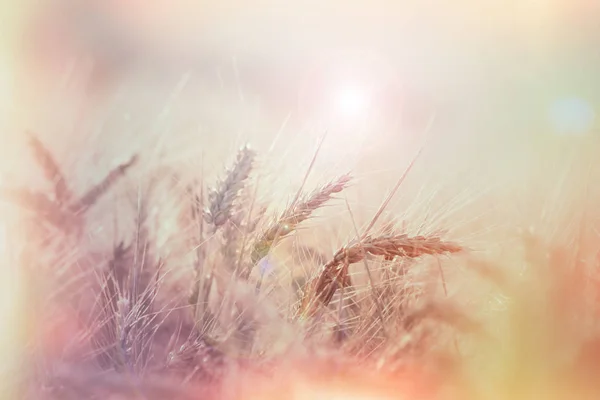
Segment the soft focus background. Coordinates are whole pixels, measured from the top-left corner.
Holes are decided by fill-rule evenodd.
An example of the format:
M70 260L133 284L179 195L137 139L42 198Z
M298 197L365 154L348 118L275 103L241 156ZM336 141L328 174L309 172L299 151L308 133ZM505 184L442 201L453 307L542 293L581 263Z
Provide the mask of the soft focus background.
M599 91L597 86L599 5L589 1L496 1L476 2L406 1L344 2L222 1L218 2L156 1L150 5L136 1L47 1L33 4L24 35L19 35L21 60L37 79L27 74L28 107L37 111L25 117L32 128L45 127L71 122L70 129L80 135L94 131L120 131L119 135L147 136L161 130L169 130L169 140L183 158L186 140L211 142L211 153L229 149L248 138L258 146L270 146L280 130L279 154L294 140L310 142L307 138L330 130L330 141L354 154L359 147L364 158L374 151L380 161L400 154L404 143L423 133L430 117L436 115L431 134L450 157L469 146L506 160L518 157L527 146L536 142L534 152L541 152L536 140L552 144L566 135L575 140L594 131ZM67 104L75 102L78 112Z
M238 146L248 141L262 154L263 164L277 175L266 174L264 190L271 195L296 188L318 140L324 132L328 132L311 182L320 182L337 173L352 170L361 181L361 212L369 214L425 141L425 150L404 190L406 204L430 207L445 203L451 211L472 213L475 206L489 213L491 201L514 218L542 218L539 201L555 196L581 198L582 180L593 180L598 106L600 53L598 49L600 6L590 1L494 1L478 2L406 1L344 2L222 1L213 3L189 1L71 1L49 1L11 8L24 15L14 57L23 78L14 92L21 100L19 124L48 139L84 184L94 168L102 169L142 148L148 160L191 165L197 171L202 164L207 175L221 170ZM25 159L19 151L11 151L4 161L8 164ZM573 188L545 190L562 181ZM12 129L6 133L19 145L19 135Z

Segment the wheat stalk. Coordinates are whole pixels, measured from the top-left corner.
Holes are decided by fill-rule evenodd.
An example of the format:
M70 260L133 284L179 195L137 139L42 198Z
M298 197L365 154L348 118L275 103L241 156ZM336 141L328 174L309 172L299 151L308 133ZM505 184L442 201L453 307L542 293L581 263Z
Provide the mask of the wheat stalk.
M110 367L118 369L139 370L143 369L148 359L150 350L144 341L149 340L160 324L156 321L155 304L157 294L162 281L164 263L159 259L151 266L148 251L149 244L144 235L145 216L141 208L137 230L139 238L135 241L135 245L125 245L121 243L114 246L113 255L105 275L99 298L104 318L99 333L93 338L99 351L99 361L106 367ZM137 254L143 251L143 255Z
M348 269L349 265L362 261L367 254L384 257L389 260L396 257L415 258L425 255L452 253L463 251L463 247L451 242L443 241L438 237L428 237L422 236L410 237L405 234L389 236L373 237L367 236L363 240L353 242L337 251L331 260L321 268L321 273L309 281L304 292L299 310L301 316L312 316L317 310L319 304L327 306L331 300L338 286L348 287L349 283Z
M198 186L190 185L188 188L188 193L191 199L191 216L196 228L196 235L194 241L201 244L195 245L194 274L192 289L188 299L189 303L192 307L194 319L195 321L199 315L198 310L200 298L200 293L204 286L204 262L206 257L205 248L202 243L204 236L204 232L203 203L204 197L203 190L204 186L201 182Z
M207 314L205 314L208 298L213 281L213 270L206 272L204 266L206 259L206 248L212 241L212 236L219 228L226 227L235 222L233 216L235 203L249 176L252 168L256 153L247 146L239 150L235 163L229 170L225 179L219 182L216 188L211 191L208 196L208 205L203 209L202 204L204 200L202 191L204 186L200 184L200 195L194 195L194 205L192 209L192 216L198 225L199 241L203 241L205 235L203 222L206 221L209 226L206 233L206 240L196 247L195 276L191 293L188 300L192 306L195 320L202 320L201 326L205 325ZM225 234L230 233L226 229Z
M123 313L124 309L123 295L129 270L128 269L130 260L130 247L125 246L122 242L113 247L113 256L109 263L102 285L99 299L102 306L101 310L104 317L99 330L93 337L93 342L98 350L98 360L103 367L115 366L117 369L126 364L127 356L127 350L122 346L123 342L121 335L125 330L125 321L128 313Z
M255 264L266 256L279 239L284 238L296 229L297 225L306 220L311 216L314 211L321 207L332 198L333 194L338 193L345 189L348 185L351 179L350 174L346 174L314 191L299 202L294 203L283 212L277 220L273 222L260 234L258 239L254 244L251 256L252 263Z

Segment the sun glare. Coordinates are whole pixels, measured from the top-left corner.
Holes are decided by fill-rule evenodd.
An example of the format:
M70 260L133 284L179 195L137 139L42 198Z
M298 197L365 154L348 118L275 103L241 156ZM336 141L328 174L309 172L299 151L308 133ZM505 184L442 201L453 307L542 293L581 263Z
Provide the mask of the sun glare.
M338 88L335 93L334 104L337 112L345 116L357 116L366 114L369 107L369 97L367 91L358 86L348 85Z

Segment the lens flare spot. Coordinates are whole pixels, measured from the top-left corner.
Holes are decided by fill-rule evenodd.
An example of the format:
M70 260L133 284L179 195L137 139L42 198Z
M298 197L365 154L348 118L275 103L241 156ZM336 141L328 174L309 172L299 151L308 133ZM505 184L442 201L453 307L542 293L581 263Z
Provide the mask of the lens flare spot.
M555 100L550 106L549 115L550 122L555 133L562 135L583 135L587 133L593 128L593 124L596 117L594 108L590 103L583 99L578 97L568 97Z

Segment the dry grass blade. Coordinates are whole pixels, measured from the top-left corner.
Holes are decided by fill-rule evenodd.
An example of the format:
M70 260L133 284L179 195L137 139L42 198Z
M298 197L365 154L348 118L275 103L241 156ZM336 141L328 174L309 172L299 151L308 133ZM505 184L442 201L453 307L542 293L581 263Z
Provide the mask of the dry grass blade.
M200 182L189 187L188 192L192 200L191 205L191 213L195 228L195 234L192 239L194 244L195 252L195 258L193 264L193 270L194 276L190 293L188 297L188 302L192 308L192 316L194 321L200 325L200 330L204 329L210 319L207 311L208 301L213 279L211 270L207 271L205 267L207 255L207 241L205 235L204 223L205 221L203 172L202 171Z
M101 196L105 194L138 160L138 156L134 155L126 162L118 166L109 172L109 174L99 183L92 188L86 193L84 194L78 202L70 207L72 211L77 213L85 211L95 204Z
M292 204L289 208L285 210L277 220L268 226L266 230L261 234L253 247L251 258L254 264L267 255L278 239L285 237L295 230L298 224L308 219L314 211L321 207L332 198L332 195L340 192L346 188L351 180L350 174L346 174L314 191L302 201Z
M54 194L57 202L61 205L68 204L72 198L72 194L68 186L65 178L58 164L51 153L39 139L32 133L28 133L29 140L28 142L33 152L34 157L36 161L41 167L45 177L54 185Z
M422 153L424 147L421 147L415 156L411 161L397 182L372 219L367 227L364 231L362 235L364 237L366 236L376 223L379 218L387 207L398 190L414 166L414 165Z
M411 237L402 233L402 235L375 237L377 238L366 237L363 241L351 243L337 251L332 259L322 267L321 273L308 283L301 302L300 313L304 317L313 315L320 303L327 307L339 285L344 285L348 283L348 265L362 261L367 253L376 256L382 256L388 259L396 257L415 258L425 255L429 255L462 252L463 248L455 243L444 241L437 237L427 237L421 236Z
M100 302L104 316L100 330L93 339L96 346L99 349L98 360L101 366L108 368L114 366L120 368L126 363L127 355L127 349L120 345L122 341L119 334L124 332L125 327L123 323L126 318L124 307L123 295L125 290L125 282L127 278L129 266L129 254L131 249L120 243L113 249L113 256L106 272L100 295Z
M142 272L146 269L145 262L141 260L136 261L133 246L126 246L121 243L114 248L113 257L109 264L100 293L100 302L103 319L99 330L93 339L98 352L98 360L104 368L110 369L134 371L144 369L151 349L145 344L159 326L154 310L155 301L162 279L163 262L159 260L152 271L152 276L146 275L142 276Z
M381 328L383 332L386 337L385 327L384 308L381 304L375 287L375 283L367 259L363 258L364 267L368 277L369 283L371 290L372 297L374 301L377 313L381 323ZM347 209L352 220L352 222L356 236L358 239L358 244L362 252L366 251L363 245L361 237L359 234L352 210L346 198L346 203ZM385 260L390 260L393 258L389 255L385 255ZM375 220L376 216L373 220Z
M223 226L231 217L232 208L240 190L244 187L244 183L250 174L255 156L255 152L246 146L239 151L234 165L228 173L226 178L218 184L216 189L212 190L209 194L208 199L209 203L205 215L206 221L216 227Z
M195 243L194 276L192 288L188 300L193 309L194 319L197 315L197 309L200 293L200 289L203 285L203 269L205 257L205 248L202 244L204 236L203 202L204 196L203 189L204 187L202 181L197 185L192 184L186 189L191 200L191 216L196 229L196 234L193 238L193 243ZM203 180L203 173L201 177Z
M217 382L219 381L230 361L227 354L219 349L220 344L206 335L197 334L188 338L187 341L176 350L169 353L163 369L168 371L184 373L187 375L186 380L194 377L198 380L202 380L205 385Z

